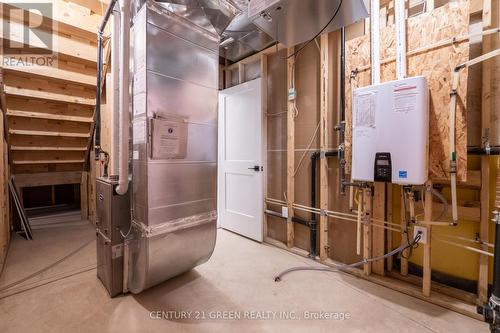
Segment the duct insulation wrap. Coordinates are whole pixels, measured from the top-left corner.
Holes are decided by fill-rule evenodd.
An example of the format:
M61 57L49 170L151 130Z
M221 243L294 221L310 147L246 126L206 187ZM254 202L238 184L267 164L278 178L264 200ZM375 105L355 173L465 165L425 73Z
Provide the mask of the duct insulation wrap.
M218 36L163 8L153 2L147 1L137 13L133 21L133 102L132 129L133 135L132 170L132 231L126 245L129 250L129 275L128 288L134 294L187 271L207 261L212 253L216 242L217 132L218 69Z

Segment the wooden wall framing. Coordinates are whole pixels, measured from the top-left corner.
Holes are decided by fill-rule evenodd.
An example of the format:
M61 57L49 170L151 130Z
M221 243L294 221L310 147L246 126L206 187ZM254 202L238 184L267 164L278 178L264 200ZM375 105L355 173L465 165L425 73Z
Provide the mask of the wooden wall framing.
M333 127L338 123L336 116L338 109L338 62L331 60L339 57L338 36L333 33L321 36L318 44L319 58L313 51L316 46L308 45L308 53L283 61L286 56L293 54L293 49L268 50L222 69L226 83L234 84L246 81L248 67L261 58L261 76L267 78L266 94L269 100L265 103L268 129L266 197L286 202L290 213L306 219L311 215L293 209L292 203L308 204L309 182L308 177L311 166L307 161L297 171L297 165L317 122L320 126L318 138L312 140L312 149L323 152L337 147L338 143ZM449 93L448 77L455 66L469 58L468 40L427 49L427 46L455 37L468 35L469 15L482 15L485 29L498 26L498 0L461 0L454 0L446 5L447 1L428 1L426 6L410 1L408 30L410 55L408 61L409 75L423 74L429 77L430 88L433 93L432 107L435 113L433 133L446 128ZM408 260L400 259L400 273L393 270L394 258L364 265L363 270L351 270L352 274L479 319L474 304L483 304L486 298L490 269L487 256L479 255L478 293L474 294L443 285L432 280L433 256L438 255L432 250L433 228L427 228L429 241L418 254L422 260L423 277L410 274ZM363 258L370 258L392 250L399 241L396 233L383 228L405 219L393 207L402 207L402 191L396 186L375 183L372 188L364 191L364 213L370 215L363 227L362 240ZM465 106L467 102L467 73L463 72L460 89L461 105L458 112L457 142L460 148L460 177L459 188L479 192L481 197L481 208L464 205L459 206L459 215L478 222L481 240L489 240L490 159L486 157L481 163L481 170L467 168ZM355 255L355 225L318 215L318 260L324 264L333 266L339 262L354 262L361 258ZM346 83L348 100L352 87L368 85L370 81L369 36L363 36L367 21L350 26L347 56ZM266 242L302 256L308 256L308 232L305 228L272 216L267 216L264 238ZM319 163L319 199L316 208L347 211L348 199L338 195L337 163L335 159L321 159ZM382 76L384 81L395 78L394 49L394 9L392 0L382 1ZM441 135L432 135L432 145L439 146L431 154L432 163L430 170L432 183L447 188L447 133ZM310 86L318 84L319 89L297 89L297 101L301 116L294 117L293 105L287 99L287 93L291 85L291 72L294 65L298 74L296 85L304 87L304 79ZM491 85L494 79L483 74L483 130L491 126L488 114ZM431 220L434 212L442 207L432 199L430 192L425 192L425 208L420 211L426 219ZM267 209L281 212L281 205L267 203ZM304 122L302 111L307 104L310 118ZM493 47L485 37L483 44L484 51ZM482 71L487 74L495 71L486 65ZM406 242L406 234L401 234L401 240ZM358 74L350 76L355 68ZM303 57L310 62L305 66ZM444 63L435 59L447 59Z

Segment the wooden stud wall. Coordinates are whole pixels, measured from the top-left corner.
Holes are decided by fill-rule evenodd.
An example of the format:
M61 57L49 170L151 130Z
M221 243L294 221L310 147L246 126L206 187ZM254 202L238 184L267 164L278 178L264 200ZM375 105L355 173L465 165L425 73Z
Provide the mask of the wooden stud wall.
M319 195L319 207L324 211L328 210L329 199L328 180L329 171L328 170L328 160L324 154L328 149L329 139L328 111L329 101L329 74L330 68L329 57L329 34L323 34L320 39L320 58L321 56L320 65L320 132L320 149L319 184L320 188ZM328 258L328 253L330 249L328 242L328 230L329 232L328 217L322 213L319 219L319 233L320 259L324 260ZM313 164L311 167L315 167Z
M266 197L286 201L290 216L296 215L307 219L310 215L291 209L294 202L306 205L304 193L309 193L309 161L296 172L298 161L305 143L311 138L312 129L318 120L320 124L319 138L313 141L312 149L328 150L336 147L337 143L333 128L337 124L338 100L337 82L338 62L332 63L332 59L339 58L337 33L322 36L319 47L318 80L319 89L298 89L298 104L303 107L305 99L310 103L307 112L317 115L304 122L302 110L298 118L294 118L293 105L286 98L288 89L291 85L291 72L295 59L282 60L285 56L293 53L293 49L284 50L281 46L278 56L273 48L222 69L227 87L250 79L249 65L260 61L261 77L266 78L265 94L269 98L263 103L267 117ZM435 113L448 107L448 82L446 78L452 68L468 58L468 41L445 46L438 50L426 50L425 46L451 38L468 34L468 15L482 15L485 29L498 26L498 0L457 0L449 4L445 1L410 2L408 32L409 52L422 46L423 50L409 56L409 76L418 71L423 62L428 70L424 74L429 76ZM475 303L482 304L486 297L489 270L487 256L480 256L478 294L475 295L432 281L432 257L437 254L432 249L432 227L427 227L429 241L421 253L423 274L422 278L409 274L409 263L403 257L400 261L400 272L392 270L394 259L365 264L362 271L353 269L351 273L400 291L476 318ZM392 225L401 221L402 230L406 227L404 212L393 211L393 207L402 207L403 193L399 186L374 184L373 188L364 190L364 213L367 217L363 226L362 241L363 258L368 258L380 255L393 249L395 243L399 244L397 233L384 230L385 220ZM461 82L460 93L463 104L460 108L457 135L458 144L461 148L460 177L459 188L469 191L480 191L482 205L459 198L459 217L479 223L481 239L488 240L489 196L489 158L483 158L481 170L467 170L465 148L467 144L464 107L466 100L467 76L465 72ZM319 260L326 265L334 265L337 261L352 262L360 260L355 254L355 225L318 215L319 225ZM347 29L348 42L348 66L346 72L347 98L352 87L369 85L369 39L362 37L368 22L360 22ZM266 216L264 241L303 256L308 256L308 231L302 227L272 216ZM337 162L332 160L321 159L319 170L319 195L318 208L343 211L347 212L347 199L338 195ZM391 0L382 1L382 75L386 81L394 76L393 51L394 6ZM489 65L483 66L483 113L483 130L491 126L488 112L491 108L489 85L497 81L487 75L496 72ZM296 74L297 86L304 85L303 79L312 87L315 56L312 51L295 63L296 72L304 71L304 62L309 60L308 76ZM448 159L443 154L431 167L434 184L447 188L446 167L435 168ZM417 211L428 220L432 220L433 212L441 211L441 203L434 202L430 192L425 192L425 208ZM447 148L446 135L432 137L433 145ZM448 127L445 112L433 121L443 121L442 129ZM350 81L350 70L358 68L362 72ZM281 205L267 204L268 209L281 212ZM493 47L486 37L483 42L483 50ZM406 242L406 234L401 233L401 241ZM437 60L440 56L446 59L446 63ZM432 27L433 31L422 34Z

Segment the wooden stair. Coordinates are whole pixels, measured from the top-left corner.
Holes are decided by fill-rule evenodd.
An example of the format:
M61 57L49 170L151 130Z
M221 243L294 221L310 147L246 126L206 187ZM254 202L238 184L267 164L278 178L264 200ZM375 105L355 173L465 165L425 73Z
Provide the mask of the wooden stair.
M51 50L57 59L56 66L0 66L0 89L1 105L5 115L5 126L8 144L9 159L12 174L82 171L86 169L94 124L96 77L97 66L96 61L97 50L96 35L97 29L102 19L102 8L106 9L108 1L98 0L75 1L53 0L53 16L37 29L37 35L52 36L53 44ZM22 11L16 10L7 18L7 10L0 14L0 20L11 20L10 24L21 27L27 24ZM10 41L25 45L22 34L9 33ZM30 47L40 47L40 41L30 41ZM0 21L0 36L5 36L1 31L3 26ZM15 32L20 30L10 29ZM21 57L24 51L20 51Z

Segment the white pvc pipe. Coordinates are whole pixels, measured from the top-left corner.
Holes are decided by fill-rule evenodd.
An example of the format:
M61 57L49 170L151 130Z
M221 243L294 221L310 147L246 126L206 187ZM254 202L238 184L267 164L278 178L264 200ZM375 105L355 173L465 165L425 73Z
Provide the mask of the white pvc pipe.
M407 66L406 55L407 51L406 34L406 25L405 4L405 0L395 0L395 12L396 34L396 63L397 79L404 79L407 75Z
M118 169L119 153L119 107L119 84L120 80L119 71L120 30L120 14L119 5L115 5L113 12L113 25L111 37L111 53L112 79L110 83L112 93L110 106L111 112L111 137L110 160L111 167L110 168L110 176L118 176L119 168Z
M452 202L452 220L451 224L456 225L458 221L457 194L456 169L457 171L456 150L455 133L456 127L455 129L456 106L457 91L459 83L459 76L460 72L457 70L455 70L452 75L452 89L450 105L449 124L450 158L450 169L452 169L450 175L451 194Z
M371 12L370 18L371 54L372 84L380 84L380 0L371 0L371 4L370 8Z
M130 0L119 0L121 13L120 30L120 41L119 66L120 70L119 89L119 107L120 119L119 126L120 132L119 139L120 143L119 148L119 183L115 191L120 195L124 194L128 191L129 175L128 171L129 149L129 128L130 124L129 115L129 64L130 42Z
M358 196L358 204L357 208L358 212L357 217L357 223L356 244L356 251L357 255L361 255L361 240L362 226L362 222L364 206L364 194L363 189Z

